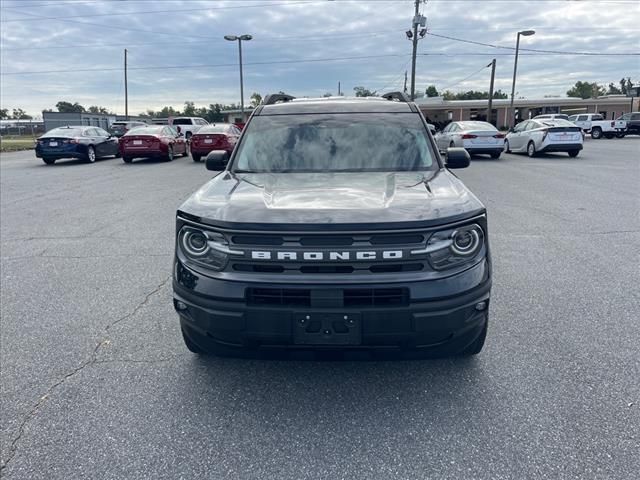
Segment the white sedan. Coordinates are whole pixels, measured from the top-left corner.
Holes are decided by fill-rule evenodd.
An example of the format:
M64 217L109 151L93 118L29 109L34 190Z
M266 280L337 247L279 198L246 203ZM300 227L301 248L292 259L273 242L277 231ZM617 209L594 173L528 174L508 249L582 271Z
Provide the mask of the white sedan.
M570 157L576 157L583 147L584 137L581 128L568 121L560 119L549 120L544 119L540 120L527 120L520 123L507 134L504 148L506 152L526 152L530 158L542 152L567 152Z
M494 158L499 158L504 146L504 141L505 135L501 133L490 123L479 121L459 121L450 123L440 132L435 135L435 140L441 152L446 152L447 148L452 147L460 147L465 148L470 155L477 154L487 154Z

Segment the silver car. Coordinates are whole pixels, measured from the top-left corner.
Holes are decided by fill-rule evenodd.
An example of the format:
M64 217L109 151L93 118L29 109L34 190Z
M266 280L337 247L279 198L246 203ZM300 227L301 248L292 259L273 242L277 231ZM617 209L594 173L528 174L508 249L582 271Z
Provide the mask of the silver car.
M580 128L569 121L560 119L552 120L541 119L543 120L526 120L516 125L507 135L505 145L505 152L526 152L530 158L542 152L567 152L569 156L576 157L583 147L584 136Z
M440 132L436 134L435 139L439 149L442 152L446 152L447 148L454 147L460 147L465 148L470 155L477 154L487 154L496 159L499 158L504 147L504 141L505 135L501 133L490 123L479 121L460 121L450 123Z

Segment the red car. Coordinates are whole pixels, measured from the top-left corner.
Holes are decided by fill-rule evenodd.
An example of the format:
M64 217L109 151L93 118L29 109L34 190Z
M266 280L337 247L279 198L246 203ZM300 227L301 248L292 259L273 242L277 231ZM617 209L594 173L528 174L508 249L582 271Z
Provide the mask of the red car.
M192 158L194 162L198 162L212 150L226 150L230 156L242 131L232 124L219 123L203 126L197 132L192 135L190 146Z
M147 158L151 157L163 159L170 162L177 155L188 156L188 148L183 136L170 126L162 125L149 125L142 127L138 127L130 130L119 139L120 150L123 159L125 163L131 163L134 158L144 157Z

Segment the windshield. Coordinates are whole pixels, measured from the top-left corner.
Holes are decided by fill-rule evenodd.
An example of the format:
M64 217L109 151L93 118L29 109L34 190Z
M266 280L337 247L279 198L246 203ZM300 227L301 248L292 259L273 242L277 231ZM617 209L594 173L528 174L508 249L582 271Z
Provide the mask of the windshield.
M79 128L55 128L42 135L41 139L42 138L53 137L79 137L83 135L83 130Z
M174 125L192 125L192 120L188 118L176 118L178 119L173 119L171 123Z
M556 118L551 120L546 120L545 119L544 124L550 126L560 126L575 127L575 124L567 120L565 120L560 118Z
M229 129L229 125L225 124L220 124L218 125L211 125L203 126L200 130L199 128L198 133L202 134L205 133L227 133L228 129Z
M460 122L459 124L463 130L484 130L497 131L496 127L489 123L485 122Z
M156 135L161 133L166 126L147 126L145 127L136 127L129 130L124 136L139 135Z
M412 113L364 113L360 114L311 114L260 116L254 117L248 126L234 162L234 171L241 172L325 172L404 171L427 170L438 168L427 138L427 131L419 115Z

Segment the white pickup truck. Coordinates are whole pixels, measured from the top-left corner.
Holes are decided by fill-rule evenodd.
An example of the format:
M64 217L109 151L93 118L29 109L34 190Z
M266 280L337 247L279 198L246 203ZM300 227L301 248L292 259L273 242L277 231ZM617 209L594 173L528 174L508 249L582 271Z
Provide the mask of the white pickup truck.
M616 136L620 138L624 136L627 126L625 121L620 119L616 120L605 120L602 115L593 113L595 114L581 114L573 115L568 118L569 121L582 128L585 133L590 133L593 139L599 139L603 137L608 138L612 138Z
M168 124L173 126L180 133L184 135L185 139L189 140L193 134L199 130L202 126L210 124L204 119L199 117L170 117L168 120Z

